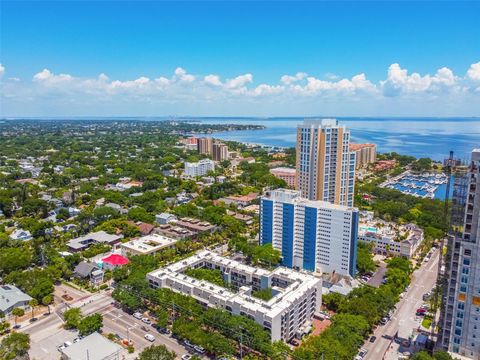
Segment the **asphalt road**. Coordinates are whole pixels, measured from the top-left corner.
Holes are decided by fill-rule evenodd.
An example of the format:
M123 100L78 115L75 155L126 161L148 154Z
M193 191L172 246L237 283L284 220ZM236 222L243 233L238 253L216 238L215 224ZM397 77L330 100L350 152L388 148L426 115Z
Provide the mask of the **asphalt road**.
M437 269L439 257L439 248L433 254L428 262L422 264L422 266L413 273L410 286L404 297L397 303L396 310L390 321L385 326L378 326L374 333L377 339L373 344L367 340L363 346L368 352L364 360L397 359L399 354L407 351L411 351L411 348L404 348L392 341L381 337L386 334L392 336L398 331L400 337L407 338L413 334L420 324L422 319L415 315L416 309L420 307L424 302L422 298L424 294L434 287L437 277Z
M96 313L103 314L103 333L107 334L110 333L118 334L121 338L130 338L133 342L135 350L135 354L124 354L126 359L133 359L145 348L151 345L164 345L170 350L176 352L178 360L184 354L189 353L188 349L181 344L175 339L169 336L159 333L151 326L145 324L139 320L119 309L115 308L112 304L113 299L106 293L99 293L88 296L78 296L77 301L67 305L58 299L58 306L52 310L51 315L41 318L36 322L22 327L19 331L21 331L29 334L31 339L31 348L29 352L30 358L38 360L48 360L60 357L57 347L66 341L71 341L78 336L77 331L67 330L63 329L63 321L60 315L67 307L77 307L81 309L83 315L90 315ZM150 342L143 337L147 332L141 329L142 326L148 329L148 333L155 337L155 342Z

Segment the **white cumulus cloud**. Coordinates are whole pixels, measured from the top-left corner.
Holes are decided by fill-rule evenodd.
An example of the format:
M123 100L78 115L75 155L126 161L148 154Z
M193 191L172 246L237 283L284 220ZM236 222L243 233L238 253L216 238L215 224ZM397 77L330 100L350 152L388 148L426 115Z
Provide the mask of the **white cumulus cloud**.
M472 80L476 81L480 81L480 62L476 62L478 63L471 64L471 65L467 72L467 77Z
M181 81L187 82L191 82L195 81L195 76L192 75L187 73L186 70L180 67L177 67L175 70L175 77Z
M211 74L204 77L204 82L207 84L215 86L222 86L222 83L219 76Z
M222 112L224 108L238 106L239 110L261 108L276 111L286 105L306 110L304 105L309 103L312 110L321 104L333 107L317 109L322 110L336 111L332 104L344 104L350 102L366 107L371 105L374 113L379 108L390 108L391 104L424 104L437 102L440 109L443 105L449 111L455 108L455 104L475 104L480 103L480 62L472 63L463 76L457 76L449 67L442 67L428 74L409 71L396 62L387 68L385 79L373 83L363 71L351 77L325 76L321 78L302 72L281 76L275 81L255 83L253 74L247 73L224 77L214 73L206 74L190 74L183 67L178 67L170 74L156 74L149 76L140 74L132 79L119 79L111 78L102 72L99 76L83 77L62 73L56 73L46 68L34 74L30 81L14 81L12 77L1 83L0 94L8 107L10 99L18 99L18 104L27 101L38 104L44 104L47 98L54 102L69 104L78 103L80 109L88 109L87 103L110 103L113 109L141 104L141 109L174 109L184 110L186 105L204 107ZM0 76L5 73L5 67L0 64Z
M249 73L241 75L240 75L232 79L227 80L225 87L228 89L238 89L243 87L247 84L252 82L253 80L253 75Z
M284 75L281 77L281 81L282 83L287 85L300 81L304 79L308 76L308 74L303 72L297 72L294 76L288 75Z
M47 69L43 69L42 71L38 73L33 76L33 81L51 83L51 84L69 81L73 80L72 76L68 74L62 74L56 75L49 70Z

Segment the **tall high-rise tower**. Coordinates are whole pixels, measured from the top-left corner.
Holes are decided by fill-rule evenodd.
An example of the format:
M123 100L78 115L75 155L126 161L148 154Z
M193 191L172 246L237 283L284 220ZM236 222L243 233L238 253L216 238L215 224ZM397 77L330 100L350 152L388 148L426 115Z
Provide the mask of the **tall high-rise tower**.
M296 161L297 176L296 181L296 189L300 191L302 197L312 200L320 200L346 206L353 206L355 174L355 152L350 152L349 148L350 138L350 131L344 126L338 125L338 121L334 119L323 119L321 120L307 120L302 124L298 125L297 132Z
M441 327L439 338L440 345L445 349L473 359L480 359L480 148L472 151L471 161L466 176L455 178L455 186L452 201L452 232L449 237L448 249L445 263L447 279L445 283L444 296L440 323Z

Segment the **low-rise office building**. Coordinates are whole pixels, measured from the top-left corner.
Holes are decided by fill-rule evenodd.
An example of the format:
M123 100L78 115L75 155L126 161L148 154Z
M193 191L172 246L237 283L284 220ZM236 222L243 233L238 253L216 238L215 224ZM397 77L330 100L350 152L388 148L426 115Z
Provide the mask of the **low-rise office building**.
M206 250L164 268L156 270L146 275L151 288L168 288L176 292L191 296L198 302L205 306L222 308L232 314L246 316L255 321L262 326L270 333L272 341L282 340L288 341L295 337L299 337L308 331L313 316L320 308L321 304L322 282L321 278L310 273L300 272L282 267L270 271L250 266ZM216 269L221 271L224 279L232 288L228 289L203 280L198 280L183 273L190 268ZM273 297L267 301L254 297L253 292L271 288Z
M144 236L139 238L133 239L125 243L122 243L120 246L122 254L126 256L151 254L155 253L165 248L173 247L177 240L172 238L157 234L151 234L153 235Z

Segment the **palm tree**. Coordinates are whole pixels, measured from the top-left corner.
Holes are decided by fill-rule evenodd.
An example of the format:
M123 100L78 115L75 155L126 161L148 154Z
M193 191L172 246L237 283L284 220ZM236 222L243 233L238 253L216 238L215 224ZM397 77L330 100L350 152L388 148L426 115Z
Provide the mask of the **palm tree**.
M48 308L48 314L50 314L50 305L53 301L53 299L52 295L47 295L42 298L42 304L47 306Z
M17 321L18 317L20 317L24 315L25 313L24 309L20 308L14 308L12 311L12 315L16 316L15 317L15 329L17 326Z
M37 305L38 307L38 301L35 299L33 299L29 301L29 305L31 308L31 316L32 314L31 320L35 319L34 318L34 309Z

